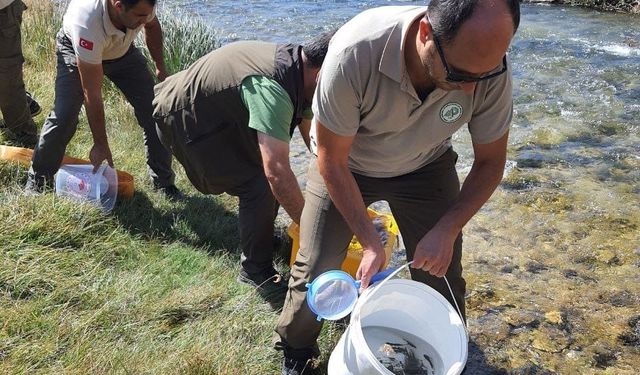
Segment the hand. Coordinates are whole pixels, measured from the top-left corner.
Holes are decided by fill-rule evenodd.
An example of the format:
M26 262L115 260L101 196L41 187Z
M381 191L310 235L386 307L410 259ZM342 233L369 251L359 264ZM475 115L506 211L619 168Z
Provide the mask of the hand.
M162 82L169 76L168 71L167 73L166 68L162 67L163 68L157 68L156 71L156 76L157 76L159 81Z
M445 275L451 262L453 251L453 246L456 239L457 235L452 236L444 231L434 228L421 239L416 248L411 268L420 269L436 277L441 277Z
M386 255L380 243L379 249L363 249L363 256L359 267L356 274L356 278L360 280L361 282L360 292L363 292L368 286L372 277L377 273L378 273L383 266L386 260Z
M93 173L96 173L102 163L105 159L111 168L115 167L114 166L110 149L108 145L109 144L101 145L94 144L90 150L89 159L91 163L94 167L93 169Z

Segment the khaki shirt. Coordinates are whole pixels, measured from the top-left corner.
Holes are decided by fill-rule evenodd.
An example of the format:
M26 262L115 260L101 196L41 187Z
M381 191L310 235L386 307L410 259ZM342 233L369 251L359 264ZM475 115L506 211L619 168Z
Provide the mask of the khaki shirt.
M467 123L473 143L485 144L496 141L508 131L512 118L512 98L511 75L507 73L477 84L473 95L467 95L460 90L448 91L436 88L422 103L414 89L405 66L403 48L408 29L415 20L424 16L427 7L405 6L391 6L368 10L358 15L338 30L332 40L322 68L313 103L313 111L317 120L334 133L343 136L355 136L349 156L349 165L352 171L369 177L394 177L412 172L436 159L451 146L450 137Z

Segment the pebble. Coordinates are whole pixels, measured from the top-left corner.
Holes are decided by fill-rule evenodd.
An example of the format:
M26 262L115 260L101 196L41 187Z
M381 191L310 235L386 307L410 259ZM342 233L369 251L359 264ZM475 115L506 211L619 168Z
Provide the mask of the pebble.
M597 368L605 369L613 365L617 361L617 357L615 353L609 349L603 348L599 348L594 355L593 359Z
M640 348L640 314L629 319L627 323L630 329L626 332L620 335L619 335L618 339L626 346L631 346Z
M535 261L532 261L527 263L525 267L527 271L536 274L541 272L539 271L547 270L548 268L547 266L539 262Z
M505 265L499 270L503 273L512 273L516 267L517 266L511 265Z

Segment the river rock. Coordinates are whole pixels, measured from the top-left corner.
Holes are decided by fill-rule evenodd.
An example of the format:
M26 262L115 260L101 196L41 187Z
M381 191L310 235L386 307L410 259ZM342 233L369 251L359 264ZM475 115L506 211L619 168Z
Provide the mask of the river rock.
M527 271L536 274L540 273L540 272L548 269L549 268L545 265L539 262L535 261L529 261L525 266Z
M467 298L467 305L472 308L483 305L485 302L493 300L496 298L496 293L492 286L488 284L482 284L473 288L473 289L469 294Z
M599 347L598 349L597 347L593 356L594 365L598 368L605 369L613 365L617 361L617 357L616 353L609 348L605 347Z
M512 334L517 334L523 332L530 331L538 327L539 327L542 317L540 313L535 311L520 309L514 309L504 313L504 319L506 323L510 326L510 330Z
M563 315L561 312L557 311L550 311L545 314L545 317L546 321L552 324L557 325L562 325L564 324L564 320Z
M613 291L609 294L602 294L598 297L603 303L607 303L613 306L618 307L630 307L636 305L637 299L633 294L626 290L619 291Z
M605 249L598 251L596 254L596 259L599 261L608 265L620 265L620 260L616 253L613 251L609 249Z
M498 314L492 312L478 318L476 322L472 325L475 332L475 336L479 338L482 342L494 344L498 341L505 340L510 334L510 330L508 324L500 318Z
M571 269L565 269L561 271L561 272L563 276L570 279L574 279L579 281L590 282L597 282L597 279L593 277L583 274L578 273L578 271Z
M537 349L545 352L554 353L559 353L568 348L572 341L568 334L562 330L548 324L542 324L533 334L532 346Z
M578 273L576 270L570 269L565 269L561 271L564 277L569 278L576 278L578 277Z
M517 268L519 268L515 265L509 264L504 266L499 270L503 273L511 273Z
M619 335L618 339L626 346L632 346L640 348L640 314L629 319L628 322L629 330Z
M552 375L556 373L552 372L551 372L535 364L528 364L524 366L516 369L515 369L510 372L510 374L515 375Z
M581 351L577 350L568 350L566 353L566 357L569 359L574 360L580 358L581 354L582 354Z

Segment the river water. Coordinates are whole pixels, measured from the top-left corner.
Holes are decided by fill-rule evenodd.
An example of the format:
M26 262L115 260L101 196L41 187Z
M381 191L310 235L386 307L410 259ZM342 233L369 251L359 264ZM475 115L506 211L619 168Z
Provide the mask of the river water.
M468 368L471 374L511 373L516 374L636 374L640 363L640 17L556 6L523 5L521 25L509 51L513 65L515 110L509 145L509 158L504 180L490 201L466 227L464 265L468 286L467 303L471 338ZM413 1L212 1L174 1L183 11L200 17L214 28L222 42L246 39L299 42L340 25L360 11L374 6L424 3ZM467 131L463 130L454 137L454 147L460 155L459 171L463 179L473 160ZM292 163L302 185L309 155L298 137L292 144Z

